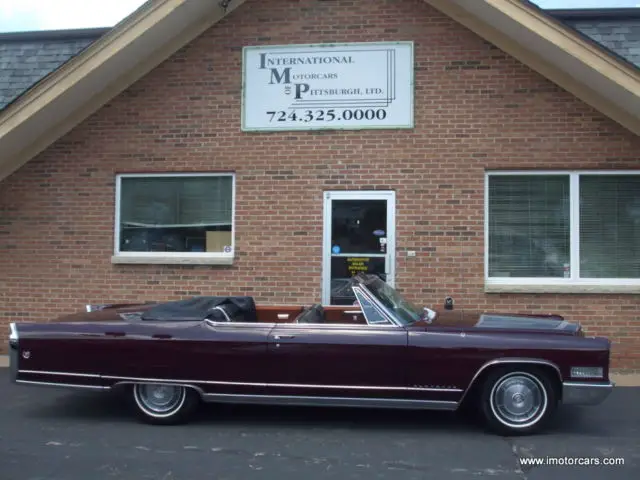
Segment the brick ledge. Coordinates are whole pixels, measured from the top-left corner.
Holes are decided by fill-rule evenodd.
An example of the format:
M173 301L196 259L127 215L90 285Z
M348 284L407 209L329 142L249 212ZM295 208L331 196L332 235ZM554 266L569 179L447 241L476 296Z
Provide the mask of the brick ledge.
M115 255L111 257L111 264L139 264L137 265L148 264L175 265L233 265L234 257L217 257L193 255L170 256L170 255L149 256L141 255Z
M493 293L536 294L544 293L587 294L636 294L640 293L640 285L539 285L517 284L485 284L484 291L489 294Z

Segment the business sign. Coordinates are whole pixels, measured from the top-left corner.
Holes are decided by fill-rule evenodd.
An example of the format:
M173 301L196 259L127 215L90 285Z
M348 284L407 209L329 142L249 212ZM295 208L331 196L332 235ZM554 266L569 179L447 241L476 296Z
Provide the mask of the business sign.
M414 123L413 100L414 93L413 42L384 42L339 44L245 47L243 51L243 85L242 130L250 131L393 128L412 128Z

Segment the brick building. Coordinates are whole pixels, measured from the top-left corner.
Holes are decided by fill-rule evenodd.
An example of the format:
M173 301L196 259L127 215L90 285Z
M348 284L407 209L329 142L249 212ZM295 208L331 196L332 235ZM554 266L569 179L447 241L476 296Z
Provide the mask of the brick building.
M204 294L250 294L260 303L339 303L349 301L340 287L352 272L365 269L380 274L419 304L438 306L451 295L457 308L555 312L583 323L588 334L607 335L614 339L613 367L640 370L640 15L631 10L548 12L520 0L497 2L450 0L231 0L152 0L112 29L4 34L0 41L0 324L26 318L42 322L92 303L161 300Z

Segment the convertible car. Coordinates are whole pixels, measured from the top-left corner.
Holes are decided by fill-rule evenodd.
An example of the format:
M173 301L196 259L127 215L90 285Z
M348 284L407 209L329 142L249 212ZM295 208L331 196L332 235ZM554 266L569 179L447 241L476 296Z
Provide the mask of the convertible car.
M353 278L351 287L357 301L351 306L257 306L252 297L196 297L177 301L135 305L88 305L86 311L61 317L47 323L11 323L10 328L10 364L12 381L23 384L124 392L142 419L155 424L172 424L186 421L201 402L251 403L284 405L452 410L463 409L479 413L488 427L500 434L532 434L547 425L559 404L595 405L604 401L614 387L609 378L610 342L605 338L585 336L580 325L563 320L562 316L464 312L448 304L438 311L415 306L377 276L361 274Z

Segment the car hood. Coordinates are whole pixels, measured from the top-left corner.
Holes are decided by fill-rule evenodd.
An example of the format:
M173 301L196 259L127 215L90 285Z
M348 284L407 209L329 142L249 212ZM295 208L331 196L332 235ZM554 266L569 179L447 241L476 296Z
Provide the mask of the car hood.
M582 331L580 324L566 321L561 315L500 313L486 312L471 312L460 310L454 311L440 311L432 325L455 327L470 328L475 330L528 331L540 331L552 333L577 334Z

